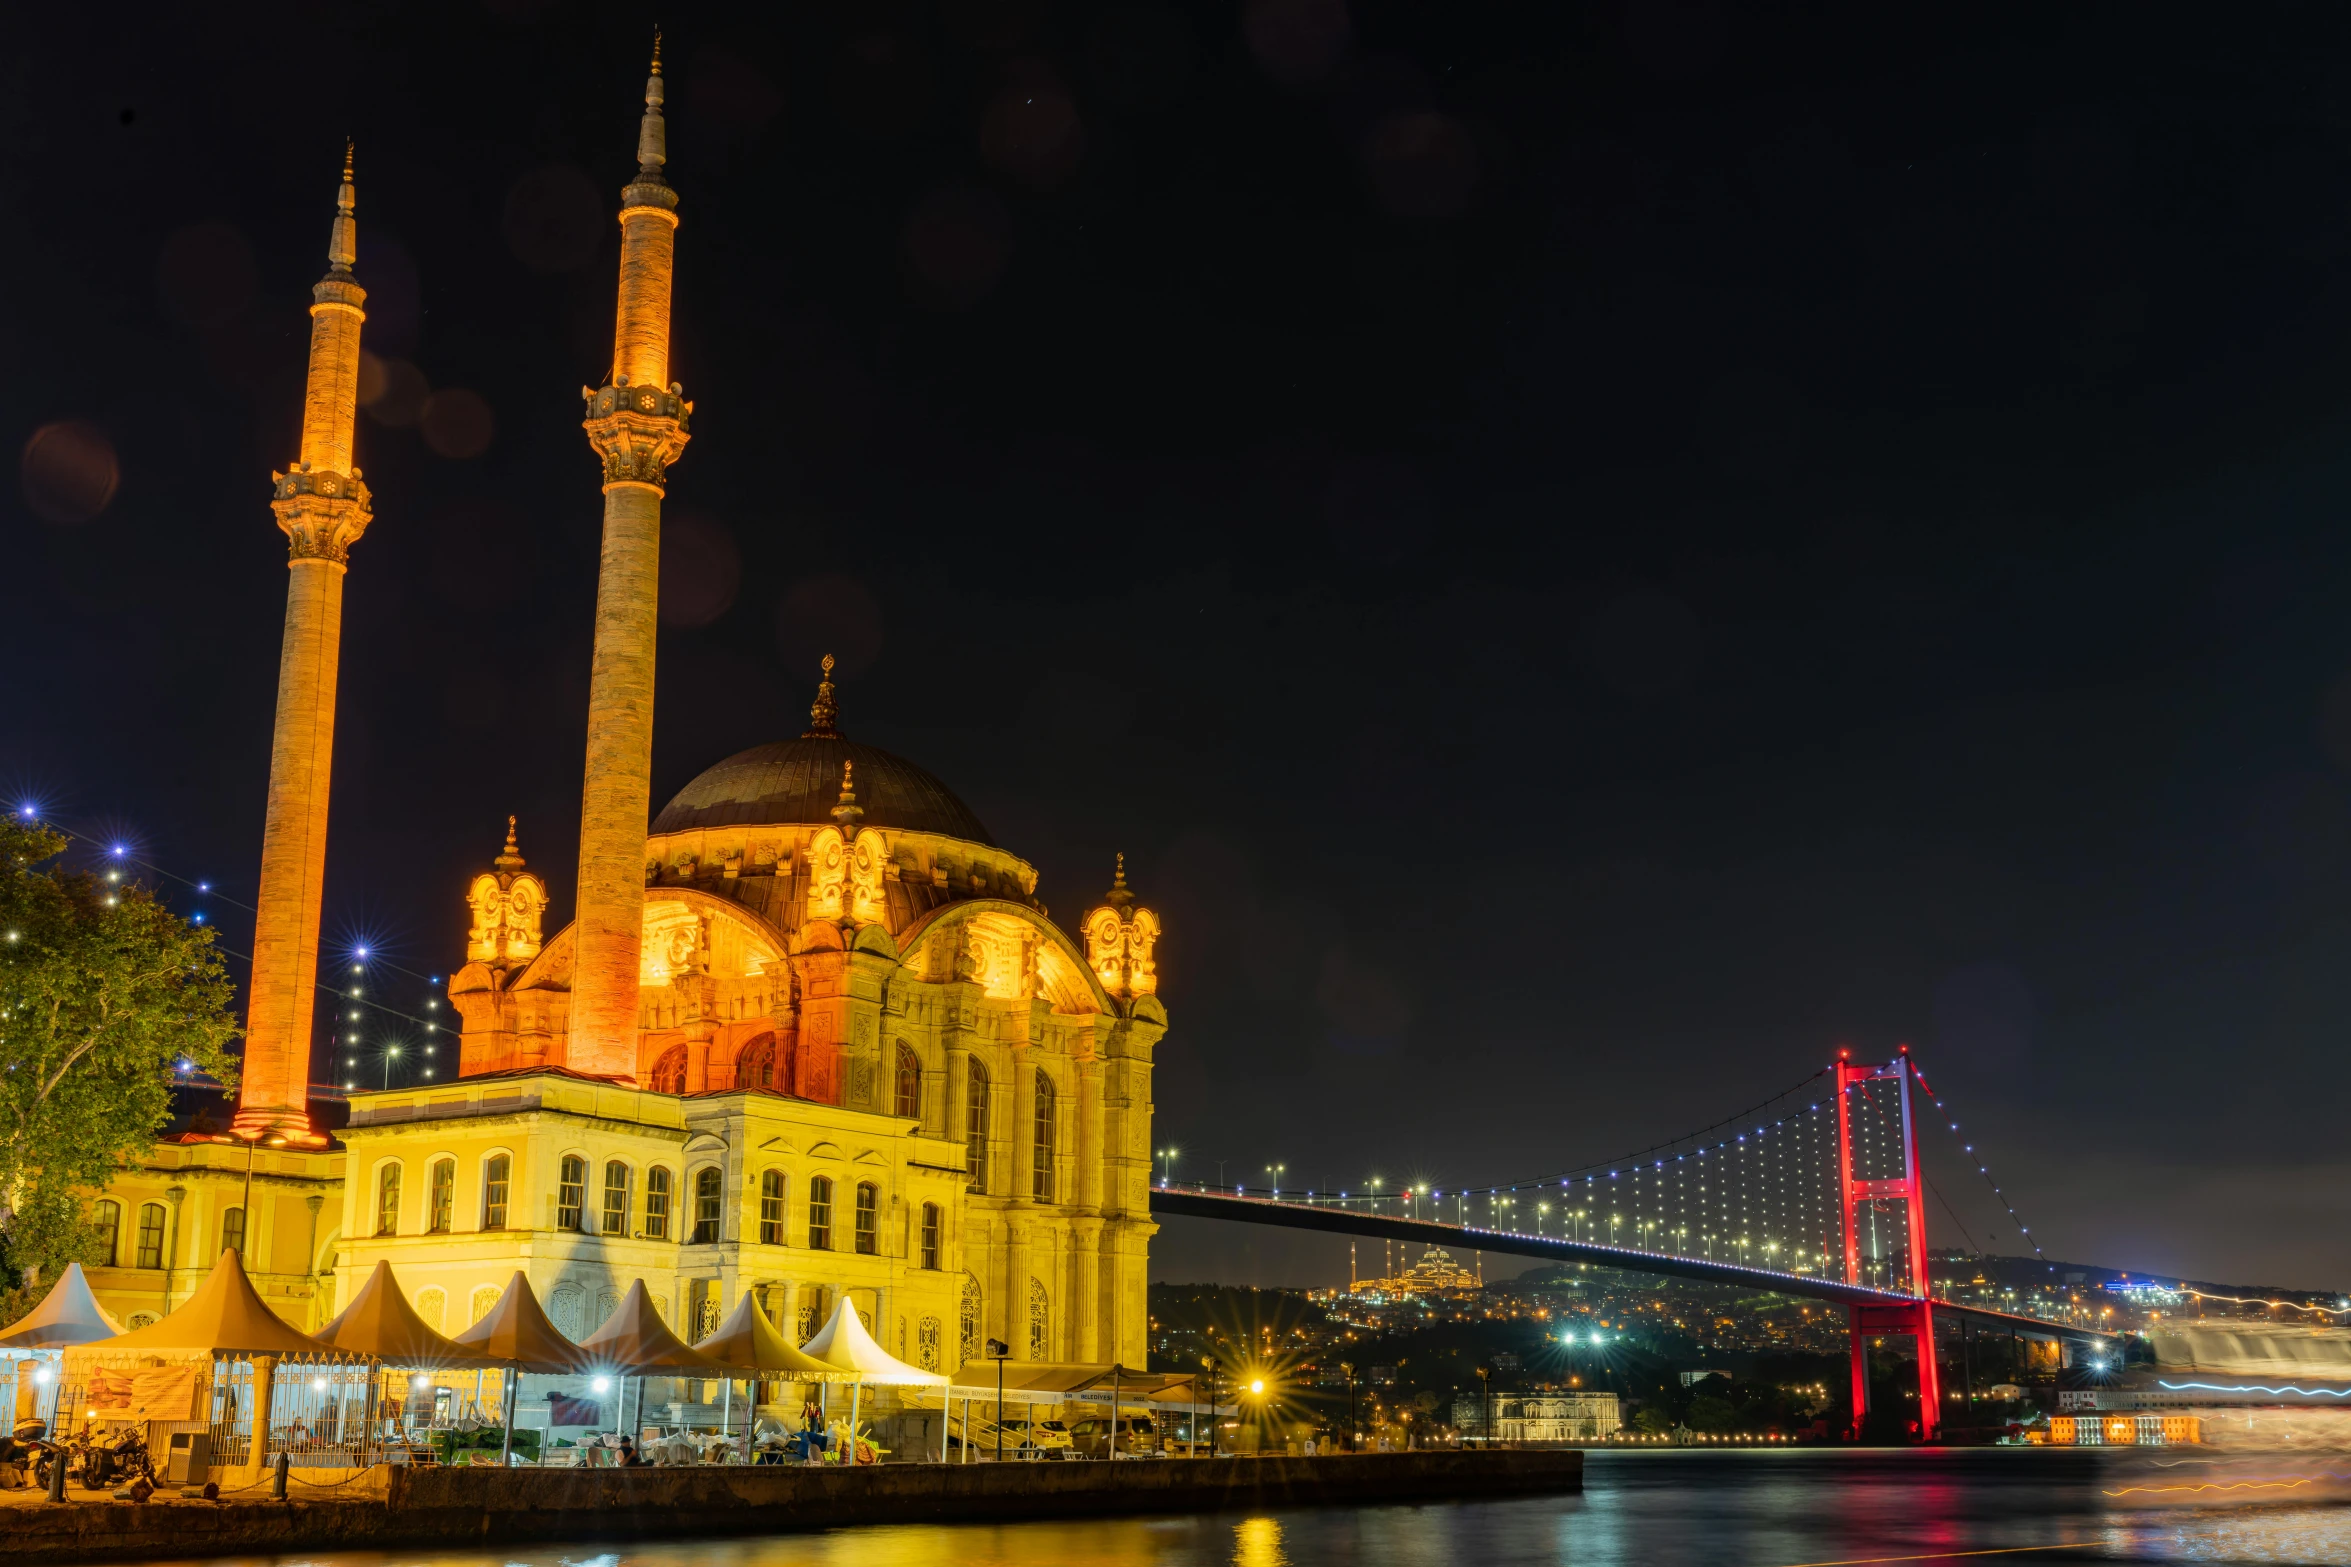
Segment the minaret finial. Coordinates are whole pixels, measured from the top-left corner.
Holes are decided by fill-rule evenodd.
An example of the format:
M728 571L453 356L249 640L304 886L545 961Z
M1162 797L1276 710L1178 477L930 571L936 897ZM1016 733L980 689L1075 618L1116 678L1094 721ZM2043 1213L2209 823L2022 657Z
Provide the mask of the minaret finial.
M665 122L663 116L664 92L660 61L661 33L656 25L652 58L645 90L645 108L641 123L638 151L639 181L657 184L664 183L662 170L666 160Z
M830 813L846 836L854 836L859 821L864 813L857 803L853 782L853 761L845 760L838 802Z
M337 200L337 212L332 228L328 255L333 274L349 275L356 259L355 189L353 168L355 144L347 137L345 158Z
M1124 872L1124 856L1122 852L1116 854L1113 886L1105 896L1105 902L1122 912L1135 901L1134 895L1128 888Z
M801 738L817 738L836 739L840 738L836 725L837 707L831 675L835 665L835 657L828 653L822 658L822 673L816 696L811 708L811 726Z
M493 861L494 868L502 874L510 876L524 868L525 862L518 849L516 834L517 818L511 814L508 819L508 829L503 850Z

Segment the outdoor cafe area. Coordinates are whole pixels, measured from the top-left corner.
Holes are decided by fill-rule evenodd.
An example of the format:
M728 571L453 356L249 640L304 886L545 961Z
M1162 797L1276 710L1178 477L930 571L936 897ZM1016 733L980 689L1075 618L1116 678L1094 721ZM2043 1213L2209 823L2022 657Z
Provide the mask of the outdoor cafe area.
M149 1326L122 1333L101 1311L75 1267L27 1318L0 1331L0 1356L18 1356L18 1422L37 1418L58 1434L143 1439L159 1484L254 1491L281 1469L303 1487L366 1485L367 1474L400 1465L489 1465L548 1468L716 1464L855 1464L1145 1456L1206 1450L1186 1438L1213 1425L1215 1412L1194 1402L1193 1379L1116 1367L977 1361L951 1377L900 1362L877 1345L847 1298L804 1345L792 1345L745 1294L713 1333L690 1345L666 1326L639 1280L598 1330L575 1343L555 1328L520 1271L479 1322L445 1337L416 1314L388 1264L380 1262L342 1313L312 1336L270 1312L230 1249L183 1306Z

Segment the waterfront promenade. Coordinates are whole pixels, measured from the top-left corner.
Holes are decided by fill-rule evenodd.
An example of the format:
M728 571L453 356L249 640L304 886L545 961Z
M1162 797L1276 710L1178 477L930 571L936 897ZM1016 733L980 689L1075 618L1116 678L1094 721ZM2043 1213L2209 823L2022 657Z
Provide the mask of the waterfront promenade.
M1581 1484L1585 1454L1567 1451L1483 1453L1448 1451L1293 1458L1274 1456L1210 1460L948 1465L705 1467L564 1470L443 1467L380 1469L338 1485L293 1484L285 1501L270 1500L266 1488L218 1502L187 1499L167 1489L142 1505L77 1490L63 1506L30 1491L0 1494L0 1555L19 1561L149 1560L386 1548L631 1540L802 1531L846 1526L1183 1513L1574 1492Z

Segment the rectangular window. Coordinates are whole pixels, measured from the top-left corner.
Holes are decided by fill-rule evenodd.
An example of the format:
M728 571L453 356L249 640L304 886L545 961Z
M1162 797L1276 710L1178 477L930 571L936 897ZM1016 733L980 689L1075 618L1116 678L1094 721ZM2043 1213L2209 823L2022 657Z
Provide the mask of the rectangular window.
M605 1170L603 1197L602 1234L626 1236L628 1227L630 1204L630 1168L624 1161L609 1161Z
M920 1237L920 1266L927 1270L937 1270L940 1266L941 1236L941 1209L937 1203L925 1203L922 1208L922 1217Z
M723 1175L717 1167L711 1166L696 1172L694 1191L694 1222L691 1237L691 1244L713 1243L720 1240L723 1197Z
M99 1237L100 1249L98 1260L101 1265L111 1267L118 1264L119 1236L121 1208L119 1203L108 1198L96 1204L91 1225Z
M974 1058L969 1062L967 1089L967 1183L969 1191L985 1193L988 1186L988 1141L991 1109L990 1098L990 1080L983 1064Z
M501 1230L507 1225L510 1185L510 1158L504 1154L489 1159L484 1168L485 1173L482 1227L486 1230Z
M854 1231L854 1251L861 1255L875 1255L877 1248L878 1191L872 1183L860 1183L855 1190Z
M429 1209L427 1232L434 1234L449 1234L453 1223L454 1189L456 1166L453 1160L442 1160L432 1166L429 1179Z
M161 1204L145 1204L140 1211L135 1255L137 1267L144 1269L161 1269L164 1263L165 1210Z
M397 1164L388 1164L380 1169L378 1179L375 1233L380 1236L397 1235L401 1185L401 1167Z
M786 1244L786 1199L785 1178L782 1172L771 1170L762 1175L759 1237L762 1244L780 1246Z
M558 1198L556 1227L560 1230L575 1231L580 1230L584 1212L587 1165L583 1157L567 1156L561 1160L559 1171Z
M246 1213L244 1207L231 1207L223 1211L221 1226L221 1245L223 1251L234 1250L242 1257L245 1252Z
M666 1167L654 1167L648 1170L645 1191L644 1238L665 1240L668 1236L671 1192L671 1175Z
M811 1249L828 1250L831 1246L831 1220L833 1184L829 1177L815 1175L809 1182L808 1223L808 1244Z

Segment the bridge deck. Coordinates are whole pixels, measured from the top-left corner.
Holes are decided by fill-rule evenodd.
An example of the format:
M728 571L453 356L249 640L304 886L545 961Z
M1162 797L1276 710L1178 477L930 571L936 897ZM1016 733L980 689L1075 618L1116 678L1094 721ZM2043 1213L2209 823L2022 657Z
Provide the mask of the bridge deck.
M1155 1186L1150 1195L1154 1214L1234 1221L1355 1236L1392 1239L1561 1261L1577 1261L1623 1270L1761 1290L1846 1305L1911 1305L1916 1298L1898 1292L1821 1277L1616 1246L1369 1213L1337 1206ZM1937 1316L2031 1336L2110 1345L2112 1336L2081 1327L1937 1299L1933 1304Z

